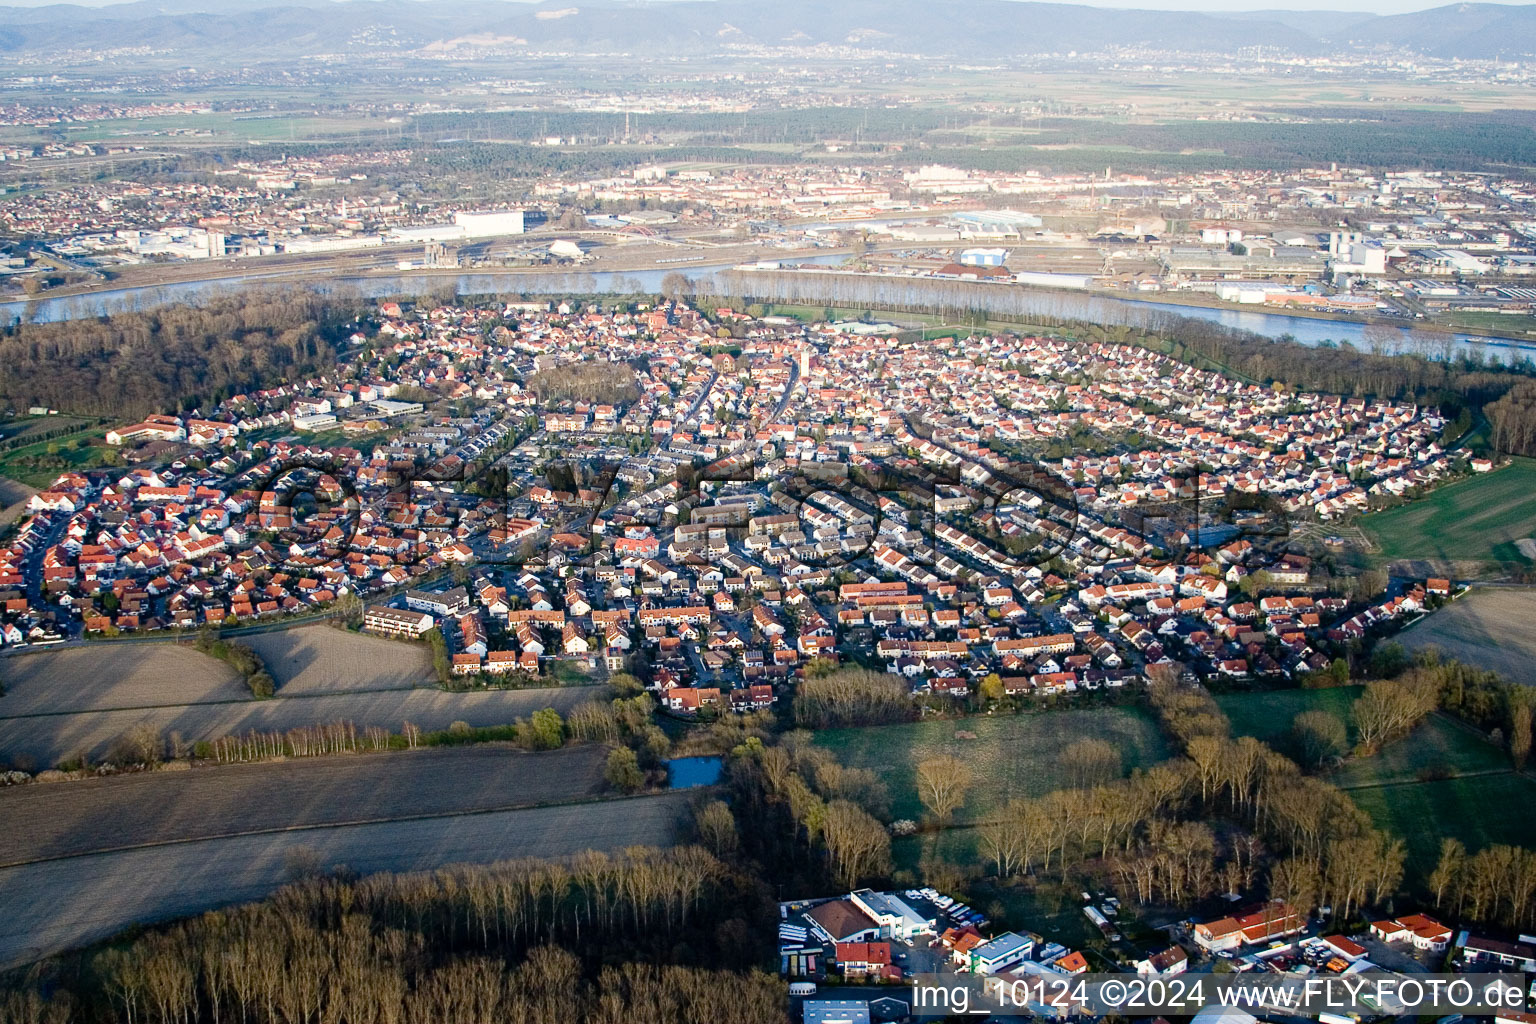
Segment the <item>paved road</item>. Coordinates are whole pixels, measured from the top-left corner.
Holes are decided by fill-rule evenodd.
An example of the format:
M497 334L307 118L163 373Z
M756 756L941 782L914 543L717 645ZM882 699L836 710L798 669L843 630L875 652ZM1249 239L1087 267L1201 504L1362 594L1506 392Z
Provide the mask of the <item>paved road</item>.
M719 373L713 370L709 380L684 415L675 421L682 428L698 414L703 404L708 397L719 378ZM670 445L672 438L676 436L676 431L674 435L669 435L668 445Z
M792 397L799 380L800 372L798 359L790 360L790 376L783 393L773 412L764 425L776 423L784 413Z
M601 796L605 748L592 744L535 754L494 745L323 757L242 765L212 766L0 789L0 866L150 845L278 830L507 809L583 800Z
M0 970L96 941L131 924L165 920L264 897L291 879L290 858L295 850L311 851L325 867L343 865L359 873L425 870L455 863L484 863L526 856L560 856L586 849L614 850L631 845L668 845L674 842L691 793L681 791L629 800L279 832L83 856L0 869Z

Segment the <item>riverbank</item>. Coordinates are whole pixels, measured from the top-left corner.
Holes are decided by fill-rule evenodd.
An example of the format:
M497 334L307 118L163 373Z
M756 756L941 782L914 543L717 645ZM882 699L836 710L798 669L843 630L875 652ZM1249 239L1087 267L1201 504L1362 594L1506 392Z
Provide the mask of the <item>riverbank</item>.
M855 251L851 247L831 248L804 247L792 250L766 250L757 244L691 248L687 245L642 244L596 249L594 262L578 265L427 267L400 268L397 264L408 257L421 258L421 245L386 246L351 252L232 257L173 264L132 265L112 270L101 280L65 285L34 296L17 294L0 297L0 309L96 296L114 296L120 293L142 293L155 302L153 293L161 289L228 282L281 283L291 280L310 281L321 275L341 279L385 276L431 279L469 274L520 277L598 273L626 274L659 270L716 270L761 259L797 261L832 255L845 256ZM517 241L535 244L559 237L582 237L581 232L555 236L515 236Z
M99 289L23 302L0 303L0 317L45 321L67 320L178 301L195 301L212 290L244 283L265 284L299 280L320 290L354 289L366 299L415 294L426 281L437 287L451 280L458 295L520 293L545 295L658 292L669 274L682 273L694 280L700 292L780 303L799 303L860 309L927 308L1080 321L1110 326L1146 327L1169 315L1207 320L1234 329L1272 338L1289 337L1305 345L1350 344L1366 350L1372 346L1364 331L1372 322L1309 311L1272 312L1190 296L1145 296L1090 289L1061 289L813 269L742 269L764 255L761 249L749 248L744 255L725 248L697 254L703 262L665 250L646 247L653 261L647 264L633 251L621 266L600 262L572 268L440 268L428 271L378 267L326 274L309 264L286 272L241 274L148 286ZM1503 335L1484 329L1454 332L1460 351L1511 360L1536 355L1536 338ZM773 262L831 265L846 260L846 248L772 253Z
M1473 325L1447 325L1435 320L1407 321L1400 317L1375 316L1311 309L1234 303L1194 293L1154 293L1144 296L1108 289L1088 289L1089 294L1132 302L1144 302L1237 312L1258 312L1305 319L1364 325L1380 325L1402 330L1424 328L1498 340L1536 343L1536 317L1511 317L1511 329L1503 332ZM1517 330L1516 325L1523 321L1531 325L1530 330Z
M1316 311L1275 312L1193 296L1135 296L1103 289L1050 288L873 273L847 273L814 269L782 270L734 269L718 275L717 292L775 304L829 305L842 308L910 310L920 306L958 314L970 311L1023 318L1038 317L1120 326L1151 327L1169 315L1211 321L1225 327L1277 339L1285 336L1310 346L1347 343L1366 350L1372 346L1364 331L1374 322L1341 316L1319 316ZM1506 349L1509 359L1536 356L1536 338L1456 331L1450 336L1462 351L1487 353L1489 347ZM1392 324L1402 330L1427 326L1422 321L1409 325Z

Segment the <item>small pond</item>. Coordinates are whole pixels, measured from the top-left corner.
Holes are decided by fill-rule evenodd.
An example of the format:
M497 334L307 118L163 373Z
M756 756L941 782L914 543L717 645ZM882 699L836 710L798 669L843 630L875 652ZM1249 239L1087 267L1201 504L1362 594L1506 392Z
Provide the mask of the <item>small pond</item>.
M683 789L711 785L719 782L723 769L723 760L716 756L698 756L673 759L668 762L669 782L670 789Z

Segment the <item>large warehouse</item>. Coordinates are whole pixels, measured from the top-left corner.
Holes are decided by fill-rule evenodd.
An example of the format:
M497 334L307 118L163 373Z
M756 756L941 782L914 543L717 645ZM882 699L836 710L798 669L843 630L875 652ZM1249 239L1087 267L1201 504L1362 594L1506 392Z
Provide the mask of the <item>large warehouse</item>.
M524 233L524 212L520 210L502 211L462 211L454 213L452 223L411 227L394 228L390 233L397 240L408 242L438 242L485 238Z

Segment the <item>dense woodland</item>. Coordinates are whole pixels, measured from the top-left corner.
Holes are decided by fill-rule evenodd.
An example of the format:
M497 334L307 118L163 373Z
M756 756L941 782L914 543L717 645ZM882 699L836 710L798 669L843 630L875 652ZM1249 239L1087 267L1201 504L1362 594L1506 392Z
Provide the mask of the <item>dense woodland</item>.
M628 364L603 361L589 361L562 365L538 371L528 378L527 387L536 394L543 403L552 407L564 402L579 401L618 405L633 402L638 398L639 392L634 370Z
M634 1024L778 1024L783 1020L784 985L753 968L763 959L762 936L772 935L773 902L757 881L734 870L697 845L662 850L634 848L612 856L591 851L566 860L524 860L406 875L380 874L356 880L314 874L315 865L294 861L293 870L312 874L259 903L211 913L110 946L84 961L57 961L0 995L0 1024L63 1024L67 1021L126 1021L135 1024L372 1024L432 1024L507 1021L540 1024L625 1021Z
M1536 456L1536 380L1517 381L1501 398L1483 407L1491 428L1490 441L1500 450Z
M1039 122L1040 132L1029 137L1030 147L1114 149L1112 161L1116 169L1140 166L1158 167L1182 154L1200 155L1207 163L1215 157L1229 167L1283 169L1301 166L1325 166L1333 160L1341 165L1449 170L1507 169L1536 163L1536 136L1531 135L1529 111L1506 111L1484 114L1362 109L1331 112L1329 118L1319 118L1315 110L1307 111L1307 120L1288 123L1205 121L1171 121L1135 125L1111 119L1047 118ZM966 132L938 132L928 138L935 146L975 144ZM1034 165L1054 158L1037 150L1023 162ZM1017 118L992 118L994 124L1005 127ZM1412 133L1413 147L1404 149L1404 133ZM1111 158L1100 152L1100 167Z
M344 324L358 312L351 302L300 288L254 289L201 301L198 306L175 305L96 318L14 325L0 333L0 402L20 409L40 404L67 412L127 419L151 413L192 409L255 388L333 368Z
M825 675L811 675L798 686L793 706L796 725L810 728L828 728L883 724L911 720L918 713L905 679L888 673L852 668Z

